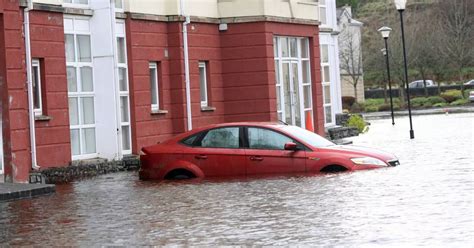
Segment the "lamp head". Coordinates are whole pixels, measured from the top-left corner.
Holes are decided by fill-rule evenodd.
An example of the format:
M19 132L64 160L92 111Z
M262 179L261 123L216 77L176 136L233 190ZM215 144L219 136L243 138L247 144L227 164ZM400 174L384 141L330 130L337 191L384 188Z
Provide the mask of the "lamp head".
M397 10L401 10L401 11L405 10L406 6L406 4L407 0L394 0L395 5L397 9Z
M380 32L383 38L386 39L389 37L390 33L392 30L391 28L384 26L380 28L379 27L378 32Z

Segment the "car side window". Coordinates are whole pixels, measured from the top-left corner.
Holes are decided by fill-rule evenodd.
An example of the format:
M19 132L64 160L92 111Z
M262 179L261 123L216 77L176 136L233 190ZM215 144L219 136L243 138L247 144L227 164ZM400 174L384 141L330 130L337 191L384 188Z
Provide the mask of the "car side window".
M200 133L193 135L183 140L182 143L188 145L188 146L192 146L193 144L200 134Z
M239 127L229 127L227 128L223 128L213 129L208 132L201 142L201 147L216 148L239 148Z
M256 149L279 150L284 150L284 144L290 142L295 142L290 138L277 132L271 130L260 128L254 128L250 127L252 128L248 128L248 133L249 149Z

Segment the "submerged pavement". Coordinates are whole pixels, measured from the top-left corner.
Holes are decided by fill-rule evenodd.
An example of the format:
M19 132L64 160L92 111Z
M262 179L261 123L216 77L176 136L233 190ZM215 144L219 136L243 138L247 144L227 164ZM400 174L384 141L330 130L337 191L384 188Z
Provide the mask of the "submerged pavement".
M51 194L55 192L55 185L45 184L30 184L8 183L0 183L0 202L5 201L20 199L29 198L38 196Z

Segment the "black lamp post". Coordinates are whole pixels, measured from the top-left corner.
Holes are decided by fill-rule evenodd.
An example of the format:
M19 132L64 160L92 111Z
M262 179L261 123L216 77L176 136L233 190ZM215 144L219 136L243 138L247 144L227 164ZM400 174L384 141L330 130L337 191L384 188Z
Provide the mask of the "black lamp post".
M407 60L406 56L405 39L404 34L403 13L405 9L407 0L394 0L397 10L399 11L401 24L402 41L403 49L404 60L405 78L406 87L407 99L409 116L410 126L410 139L414 139L414 134L412 121L411 110L410 95L409 93L408 76Z
M390 74L389 61L388 43L387 41L389 37L390 32L392 29L388 27L384 26L377 30L381 33L381 34L384 39L385 45L385 49L382 49L382 51L386 59L388 85L389 85L390 106L391 112L392 121L392 125L394 125L395 124L394 119L393 104L392 91Z

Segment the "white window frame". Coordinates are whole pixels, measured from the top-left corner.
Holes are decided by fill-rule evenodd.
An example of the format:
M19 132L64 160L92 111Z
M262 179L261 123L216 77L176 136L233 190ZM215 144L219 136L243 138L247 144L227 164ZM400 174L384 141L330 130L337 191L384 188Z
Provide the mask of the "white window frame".
M32 59L32 73L36 74L35 75L34 79L35 78L37 82L31 82L36 85L36 89L34 86L33 90L37 89L38 93L34 92L33 93L34 99L36 95L38 95L39 108L34 107L34 112L35 116L40 116L43 114L42 107L42 92L41 73L41 68L39 59ZM32 100L35 102L35 99Z
M87 21L88 23L88 30L71 30L64 27L64 35L73 35L75 62L66 61L66 68L71 67L75 68L76 78L76 82L77 92L68 92L68 99L73 98L77 99L78 108L77 106L78 114L77 116L79 124L75 125L70 125L70 130L79 130L79 155L72 155L72 160L88 159L97 157L97 139L95 109L96 104L94 79L93 62L93 57L92 45L90 43L91 57L91 62L80 62L79 57L77 37L79 35L88 35L90 38L90 42L92 43L92 36L90 26L90 19L85 17L69 16L64 16L64 20L68 19L72 20L73 26L74 28L76 20ZM92 97L94 105L93 116L94 114L94 124L81 124L82 114L81 99L91 97ZM92 80L93 90L89 92L82 92L82 80L80 70L83 67L90 67L92 70ZM93 128L95 135L94 139L95 143L95 152L91 153L84 153L85 147L85 139L83 136L83 130ZM72 149L72 142L71 147Z
M120 146L122 150L122 154L127 155L132 153L132 147L131 124L131 115L129 85L128 69L127 44L125 30L125 22L122 20L116 20L115 26L116 26L115 30L116 42L115 51L118 56L119 44L117 39L122 38L124 42L123 43L124 47L123 49L125 62L121 63L117 58L117 79L116 83L118 87L119 93L119 106L121 103L121 99L125 97L127 98L127 106L125 106L127 109L127 121L122 121L122 111L120 111L120 119L119 117L120 125L120 130L119 134L120 140ZM120 89L120 85L119 78L120 69L125 70L126 90ZM129 149L125 149L123 146L123 128L128 128Z
M199 63L199 77L200 99L201 107L207 107L209 106L208 91L207 72L207 69L206 62L202 61L200 62ZM204 74L204 88L205 89L201 88L201 68L203 68ZM202 99L201 101L201 92L204 91L205 98L204 102Z
M156 111L160 110L160 99L159 92L160 88L159 86L158 67L157 62L150 62L149 65L149 70L154 70L154 83L152 80L152 75L150 72L150 87L153 82L155 85L156 92L153 92L152 88L151 87L150 90L151 94L155 94L156 99L156 103L151 102L151 109L152 111Z
M278 66L279 75L277 75L277 67L275 70L276 90L280 97L280 106L277 106L277 114L279 119L285 122L286 118L284 97L285 95L285 90L283 84L283 63L290 63L290 78L292 78L292 73L291 64L297 64L298 70L298 85L299 99L301 126L302 128L306 128L306 112L310 112L310 114L313 119L312 90L312 86L310 57L309 38L305 37L274 36L274 46L277 45L276 50L274 50L274 56L275 66ZM296 57L292 57L289 38L297 38L297 53ZM287 46L288 44L288 57L283 57L281 45L283 39L288 39ZM308 82L303 82L303 62L307 62L309 67L308 72ZM304 95L304 87L309 87L310 96L308 104L309 108L305 108ZM305 38L306 42L306 49L308 54L307 58L303 58L301 43ZM290 98L293 103L295 100L293 95L295 91L294 86L295 85L290 83L290 88L291 94ZM296 109L294 109L295 113L293 113L293 120L296 116ZM313 125L314 129L314 121L312 119Z
M333 111L334 110L332 102L332 90L331 80L334 80L332 74L331 76L332 69L331 71L330 54L330 45L328 44L322 44L320 45L321 55L321 78L322 88L323 102L324 116L324 120L325 126L330 126L334 124ZM326 110L328 106L331 110L331 121L329 122L327 121L326 116L327 115ZM324 80L326 79L324 75L324 69L325 67L329 68L329 80ZM327 61L323 61L323 51L326 46L327 50ZM328 86L329 88L329 98L330 99L326 99L325 91L325 87ZM327 104L326 100L328 100L329 100Z

